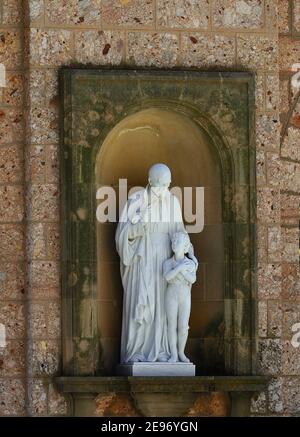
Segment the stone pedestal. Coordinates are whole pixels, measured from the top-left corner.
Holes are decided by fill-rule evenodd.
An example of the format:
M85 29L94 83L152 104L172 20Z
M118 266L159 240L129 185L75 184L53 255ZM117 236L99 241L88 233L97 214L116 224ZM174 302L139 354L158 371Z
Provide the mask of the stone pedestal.
M192 363L188 363L178 362L174 363L150 362L139 362L131 364L121 364L117 366L117 374L121 376L195 376L195 365Z

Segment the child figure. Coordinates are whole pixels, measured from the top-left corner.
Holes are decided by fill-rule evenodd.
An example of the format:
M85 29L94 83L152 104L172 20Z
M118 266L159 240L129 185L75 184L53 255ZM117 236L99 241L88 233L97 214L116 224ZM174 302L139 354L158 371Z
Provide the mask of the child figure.
M168 338L171 355L168 362L189 362L190 360L185 356L184 351L188 335L190 311L191 309L191 286L196 280L196 272L198 265L197 259L193 256L190 258L184 255L189 251L191 245L189 237L186 232L179 232L174 234L171 241L174 254L171 258L166 260L163 265L163 273L164 277L168 283L165 302L166 308L168 331Z

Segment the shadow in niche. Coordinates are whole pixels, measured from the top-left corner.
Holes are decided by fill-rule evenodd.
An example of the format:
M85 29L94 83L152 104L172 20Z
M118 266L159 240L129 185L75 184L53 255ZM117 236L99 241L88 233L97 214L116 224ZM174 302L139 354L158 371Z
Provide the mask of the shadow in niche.
M172 187L205 187L205 226L203 232L190 235L196 255L200 263L196 282L192 289L192 308L190 320L190 330L186 353L196 365L198 375L225 375L225 350L224 341L225 319L225 281L228 276L228 260L225 256L225 235L228 224L224 218L225 187L223 181L224 164L214 143L204 129L182 113L157 107L152 107L126 117L109 133L98 152L95 171L97 188L102 185L118 187L119 179L127 178L129 187L146 185L148 168L156 162L163 162L172 169ZM119 269L119 259L115 247L115 223L102 224L97 223L97 280L98 322L102 354L101 359L101 366L108 375L115 375L115 365L119 363L119 356L122 310L122 287Z

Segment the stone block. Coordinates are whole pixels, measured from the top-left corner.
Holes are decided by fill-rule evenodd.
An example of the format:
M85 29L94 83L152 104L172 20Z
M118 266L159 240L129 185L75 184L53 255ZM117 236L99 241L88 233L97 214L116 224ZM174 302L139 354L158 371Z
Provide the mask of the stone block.
M18 146L6 146L0 148L0 163L1 161L0 170L0 183L6 184L7 183L17 183L21 181L23 176L23 161L21 148Z
M300 411L300 377L288 377L284 378L282 390L283 406L285 412L291 414L299 415Z
M30 20L31 22L35 22L40 19L43 18L44 14L44 0L29 0L29 14Z
M157 26L165 28L182 28L197 29L199 30L208 28L210 16L209 1L207 0L158 0L157 5Z
M272 300L268 301L268 337L273 338L280 338L282 335L282 328L283 310L282 305L280 301L275 301Z
M24 264L16 262L8 262L7 261L0 262L0 300L11 299L20 300L24 300L25 290L25 279Z
M49 303L39 303L32 301L30 305L29 313L30 321L30 337L33 339L42 339L47 338L47 319L48 309Z
M261 338L267 337L268 327L268 308L267 301L259 301L258 304L258 314L257 312L258 318L258 333L259 337L263 337Z
M265 74L260 72L256 72L255 77L255 101L256 109L260 110L264 110L265 100Z
M298 0L292 0L292 18L293 30L298 33L299 31L300 33L300 5Z
M260 114L256 119L256 144L258 151L262 150L272 152L279 152L280 138L280 123L279 118L277 113L272 114Z
M52 224L48 224L47 227L47 251L48 259L59 260L60 258L60 227L59 223L54 223Z
M283 299L289 299L293 301L300 301L300 274L299 261L294 263L282 263L282 295Z
M30 379L29 382L29 406L30 412L32 416L48 416L48 381L40 379Z
M286 340L283 342L282 369L283 375L293 376L291 375L298 376L300 373L300 356L299 345L298 347L294 347L290 340Z
M47 258L46 249L46 236L45 225L42 223L31 223L29 226L30 232L27 239L27 253L29 259L43 259Z
M276 36L272 37L252 34L237 34L237 66L247 68L247 70L254 70L263 69L267 71L273 70L277 68L278 50L278 44Z
M26 181L35 184L41 184L46 183L46 146L32 144L27 151L27 160L26 173L25 178L26 176Z
M268 230L267 226L262 225L258 224L260 225L257 225L257 239L256 237L257 245L257 253L258 261L260 262L264 262L267 258L268 246L267 248L268 242Z
M42 107L33 107L30 112L30 118L31 138L31 142L35 144L52 144L58 142L58 108L53 107Z
M102 21L105 26L135 27L151 27L154 23L154 2L151 0L102 0Z
M31 264L31 284L33 288L37 287L44 291L47 287L50 289L55 289L59 283L59 267L57 262L43 261L33 261ZM42 293L42 296L47 297L47 294Z
M53 24L66 25L81 25L81 24L85 26L90 25L101 25L101 5L103 2L103 0L84 0L86 1L70 0L62 2L55 0L47 0L45 12L46 12L46 18L52 26Z
M291 301L289 302L283 302L282 306L283 314L283 338L288 341L291 342L292 338L296 332L296 331L293 330L293 326L298 323L300 323L300 302L296 303L296 302ZM298 352L300 352L299 348L298 347Z
M263 339L258 341L258 357L259 361L258 363L258 367L260 374L267 375L276 375L281 372L282 366L282 345L281 340L277 339Z
M281 159L279 154L277 153L267 152L265 156L266 156L267 170L267 180L268 186L277 187L281 188L280 187L281 181Z
M31 28L30 33L30 50L29 54L30 58L30 64L38 66L48 66L54 67L69 63L72 58L72 33L70 30L58 29Z
M279 17L278 24L278 29L280 34L288 34L290 31L290 2L286 0L278 0L278 19Z
M300 193L300 164L298 163L290 162L286 161L282 161L281 165L282 173L282 181L281 186L282 190L290 191L296 193Z
M59 368L59 342L52 340L33 340L31 347L29 362L30 367L29 372L34 376L52 376L57 375Z
M20 302L9 301L1 303L0 318L0 323L5 326L6 338L8 340L12 339L16 340L20 340L24 338L25 332L25 310L24 303Z
M46 147L46 182L52 184L59 184L59 166L60 162L59 155L59 149L58 145L50 145Z
M293 71L293 64L299 63L300 55L300 40L295 40L288 37L279 38L279 55L278 59L279 69L282 71Z
M0 379L0 416L25 416L26 412L25 407L25 384L24 380L15 378L10 378L8 379Z
M280 94L279 111L282 115L282 113L287 113L290 107L290 82L289 78L285 77L281 77L280 80Z
M83 31L75 31L75 57L76 61L85 64L91 63L92 64L105 64L118 65L123 61L125 48L125 36L124 32L118 31L104 31L87 30Z
M287 263L292 262L299 262L299 228L297 227L287 228L289 227L282 227L281 231L282 237L282 261Z
M290 159L296 161L300 161L300 152L299 148L300 136L300 129L298 129L292 126L290 126L287 130L286 135L283 142L281 150L281 154L282 156Z
M6 67L6 69L16 69L21 67L22 60L21 39L21 35L20 31L16 30L10 30L2 29L0 32L0 63L3 63Z
M267 185L266 174L266 155L264 151L257 151L256 156L256 180L257 186L265 186Z
M257 218L260 223L265 224L275 224L280 223L280 194L279 190L270 188L259 188L257 195Z
M0 224L0 260L4 262L5 261L19 261L24 259L24 229L23 225L17 224Z
M264 23L264 3L260 0L214 0L212 3L212 11L213 25L218 28L235 29L241 28L246 29L259 29L263 27Z
M55 302L52 302L48 304L47 320L47 329L48 337L52 339L53 338L59 339L61 335L61 305L59 301Z
M300 213L299 209L300 201L300 195L295 195L286 193L282 193L281 196L281 221L282 225L290 225L297 226L299 222L300 218Z
M282 258L282 235L281 228L278 224L278 226L274 226L268 227L268 260L271 264L272 263L280 262Z
M259 299L275 299L280 297L281 291L281 265L277 264L265 264L259 263L258 268L258 295Z
M0 378L3 377L9 378L16 377L22 377L25 372L25 360L26 354L25 349L25 345L23 341L8 340L5 347L0 347Z
M275 74L266 74L266 90L265 88L266 96L266 109L272 111L278 111L279 109L279 96L280 98L279 89L280 91L279 82L279 74L277 73Z
M137 32L130 32L128 35L128 62L136 65L148 67L150 66L165 67L172 67L176 65L178 60L179 48L178 35L171 33L155 33L145 32L141 33Z
M8 71L6 75L6 86L3 90L3 94L2 101L5 105L16 106L20 106L23 104L24 90L24 78L22 74L17 73Z
M2 23L7 25L16 26L20 25L20 24L22 20L22 1L20 0L3 0L2 5Z
M283 378L280 377L278 378L271 379L271 380L268 386L268 396L269 400L268 405L268 410L272 413L278 413L276 414L282 413L283 409L282 394L282 390Z
M32 68L30 71L28 80L29 82L29 89L28 91L30 100L32 107L47 107L51 108L54 104L57 108L58 96L58 72L56 69L52 69L40 70Z
M24 140L23 123L24 118L21 110L6 108L3 107L0 111L0 145L10 143L15 143L20 142Z
M31 206L30 215L29 217L31 221L52 221L57 222L59 219L59 193L57 185L53 184L44 184L42 185L32 185L28 198L28 202L29 202Z
M217 34L212 36L205 34L201 34L196 32L192 33L191 32L182 34L182 64L187 67L212 68L231 67L235 61L235 40L233 37Z
M265 17L266 31L270 34L278 34L278 24L281 16L280 15L278 4L278 1L274 2L273 0L265 0Z

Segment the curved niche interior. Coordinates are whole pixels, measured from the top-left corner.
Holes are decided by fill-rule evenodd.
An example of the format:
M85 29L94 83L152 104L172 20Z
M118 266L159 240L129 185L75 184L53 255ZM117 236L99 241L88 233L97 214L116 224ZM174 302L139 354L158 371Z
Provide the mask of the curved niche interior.
M162 162L168 165L172 171L172 187L192 187L194 206L195 204L195 187L204 187L204 228L202 233L190 233L196 256L200 262L196 284L192 287L192 306L189 337L186 350L187 354L196 365L198 374L226 374L226 356L228 349L225 339L226 321L228 317L228 306L226 302L226 284L230 283L230 269L228 265L228 251L224 250L228 233L228 226L225 209L230 199L228 192L228 174L224 174L224 168L228 169L231 164L224 165L224 160L211 138L201 126L183 113L171 109L152 107L127 116L112 129L102 144L97 155L95 168L97 188L104 185L118 188L120 178L128 180L128 189L135 187L146 187L148 167L157 162ZM122 307L122 287L119 269L119 259L115 247L114 235L116 227L115 223L97 224L97 291L98 323L101 348L101 366L107 374L113 375L119 359Z

